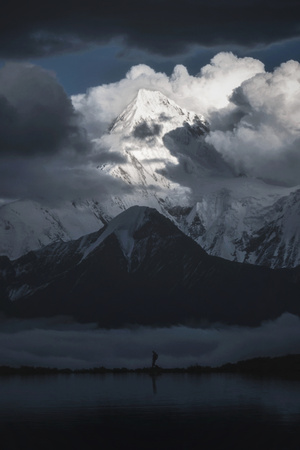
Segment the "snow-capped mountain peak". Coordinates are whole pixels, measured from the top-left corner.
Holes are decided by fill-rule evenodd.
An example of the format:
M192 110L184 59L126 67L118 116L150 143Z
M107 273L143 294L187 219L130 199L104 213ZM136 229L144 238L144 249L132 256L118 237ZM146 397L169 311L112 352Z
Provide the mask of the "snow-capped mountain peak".
M173 101L159 91L155 91L144 89L140 89L136 96L121 114L117 118L112 125L110 131L116 133L133 132L136 138L139 134L151 135L151 130L153 135L158 135L162 132L167 132L185 123L195 127L201 128L202 134L208 130L208 125L204 118L179 106ZM144 125L144 129L137 130L136 127L146 122L153 125L148 130Z
M283 271L238 264L209 256L191 239L186 236L172 223L153 209L133 207L112 220L104 229L74 241L57 243L32 252L14 261L4 258L0 259L1 289L0 311L13 316L24 317L43 317L59 315L66 315L82 322L92 322L104 327L118 327L130 324L137 325L186 325L203 321L207 324L216 322L227 324L257 326L263 321L288 313L300 315L299 294L299 279L295 270Z
M103 136L99 143L99 148L109 148L122 154L124 162L118 165L114 163L103 165L101 169L112 176L121 179L136 191L131 195L123 195L122 202L125 209L135 204L153 207L168 216L165 209L166 205L173 207L178 204L178 197L185 206L189 203L190 188L199 178L219 174L227 176L233 174L219 153L205 142L205 136L208 130L208 125L204 118L179 106L172 100L159 91L140 89L136 96L116 119L112 125L109 134Z
M299 230L300 202L299 187L290 188L270 185L258 180L236 176L218 152L206 142L206 136L209 131L207 122L200 116L181 107L161 92L147 89L140 89L135 97L115 120L108 133L95 140L95 151L118 154L119 158L109 158L96 168L112 177L124 181L124 188L116 195L65 202L56 207L52 207L30 201L17 201L0 207L0 254L15 259L31 250L39 249L52 242L68 241L98 230L117 215L135 205L152 207L171 220L210 254L237 261L276 267L293 267L300 264L300 235ZM124 258L131 258L131 231L124 232L121 224L112 222L104 233L113 234L121 245ZM85 255L83 249L79 258Z
M99 236L97 240L87 247L86 246L84 237L82 240L82 247L84 248L83 259L84 259L98 247L106 238L112 234L115 234L121 246L125 256L129 259L134 245L134 233L140 229L142 225L149 220L149 215L153 214L153 212L157 214L156 210L151 209L144 207L133 206L123 212L113 219L111 221Z

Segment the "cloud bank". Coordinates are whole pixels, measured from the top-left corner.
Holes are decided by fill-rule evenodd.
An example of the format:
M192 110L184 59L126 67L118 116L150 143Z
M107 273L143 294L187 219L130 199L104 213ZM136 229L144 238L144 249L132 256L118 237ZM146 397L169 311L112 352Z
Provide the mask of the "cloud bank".
M0 69L0 198L10 200L20 198L28 198L50 202L85 197L101 196L122 189L122 183L100 173L97 169L96 161L103 161L116 160L116 155L112 154L107 150L98 147L96 151L85 130L80 123L78 114L75 110L71 100L52 73L30 64L24 63L9 63ZM118 155L118 162L123 159Z
M276 68L273 73L266 72L262 63L254 58L239 58L231 53L221 52L214 57L209 64L203 67L197 76L191 76L183 65L177 65L169 78L165 73L156 72L147 65L133 66L124 79L116 83L104 85L90 89L84 94L71 97L75 108L83 117L82 124L87 131L91 139L98 139L108 128L113 119L120 114L141 88L160 91L173 100L182 107L203 115L210 123L211 131L207 138L207 142L213 145L231 166L237 175L244 174L248 176L260 178L276 184L295 185L300 184L300 115L300 64L296 61L289 61Z
M158 364L163 367L187 367L194 364L217 366L227 362L235 362L239 360L262 356L278 356L295 353L300 353L300 318L287 313L274 321L267 322L256 328L236 327L218 327L205 329L184 327L158 328L137 327L139 328L110 330L98 329L92 324L84 325L68 322L66 318L56 318L42 321L34 320L25 321L11 320L0 320L0 365L9 365L14 366L27 365L64 368L84 368L104 366L109 368L118 367L136 368L141 367L149 367L151 363L152 350L155 349L159 355Z
M43 5L43 8L37 8L35 3L29 0L26 4L16 7L14 2L8 3L0 29L0 56L18 58L46 56L69 51L81 50L87 46L96 44L101 45L117 39L125 48L138 48L150 53L168 56L186 52L192 44L207 47L230 45L237 45L245 47L265 46L271 43L299 37L298 8L297 2L290 0L272 0L256 0L240 2L236 0L230 0L225 3L219 0L206 1L202 0L186 0L184 6L180 0L150 0L143 2L132 0L116 5L112 2L96 2L88 0L82 3L52 1Z
M52 154L66 148L71 148L80 151L84 151L88 144L84 134L84 130L79 127L77 120L77 115L70 100L52 73L31 64L7 63L0 71L0 154L28 156L35 154Z
M232 93L228 107L218 112L215 117L215 130L211 132L207 140L218 150L237 171L248 175L262 178L277 182L291 185L300 184L300 64L295 61L289 61L276 68L273 73L260 73L245 81L237 88ZM222 127L227 123L229 129L218 130L218 125Z
M76 110L82 114L84 127L92 138L98 138L105 132L111 123L125 108L132 100L141 88L160 91L184 108L203 115L209 120L212 112L227 106L229 102L228 98L236 87L240 86L242 82L259 73L264 72L264 65L258 60L251 58L239 58L232 53L221 52L214 57L209 64L201 68L198 76L191 76L183 65L176 65L170 78L164 73L156 72L148 66L143 64L133 66L127 73L125 78L116 83L106 84L89 89L86 94L72 96L72 101Z

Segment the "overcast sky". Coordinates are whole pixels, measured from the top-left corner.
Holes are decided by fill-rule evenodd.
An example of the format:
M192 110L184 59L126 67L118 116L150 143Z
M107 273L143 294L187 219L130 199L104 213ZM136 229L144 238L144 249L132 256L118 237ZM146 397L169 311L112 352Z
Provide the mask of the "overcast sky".
M36 2L29 1L22 4L14 1L8 2L1 18L0 37L0 59L5 60L29 60L55 71L68 94L82 92L88 87L119 80L134 64L145 63L156 69L170 74L175 64L184 64L191 74L195 74L219 51L233 51L240 56L251 56L262 60L268 70L291 58L299 58L299 39L298 2L294 0L246 0L242 2L235 0L213 0L209 1L197 0L155 0L116 2L88 0L78 3L69 0L45 2L38 8Z
M101 137L111 122L132 99L140 87L160 90L184 107L204 115L211 125L211 132L207 139L224 157L236 172L269 179L273 178L274 183L293 185L300 183L299 127L300 95L299 87L300 73L299 65L300 33L296 0L266 0L232 1L215 0L208 2L197 0L176 1L162 0L114 2L88 0L79 5L70 1L45 3L39 8L30 1L20 5L12 1L7 4L5 15L1 17L0 40L0 200L6 202L17 198L56 197L70 199L117 191L125 187L114 180L100 176L95 165L110 158L121 163L123 156L106 148L97 149L97 156L91 139Z

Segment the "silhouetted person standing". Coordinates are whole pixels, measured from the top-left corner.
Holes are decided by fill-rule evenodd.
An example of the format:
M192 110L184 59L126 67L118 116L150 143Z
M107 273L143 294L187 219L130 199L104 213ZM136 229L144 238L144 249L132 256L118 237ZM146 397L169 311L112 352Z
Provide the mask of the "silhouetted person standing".
M158 354L154 351L152 351L152 368L156 367L156 362L158 358Z

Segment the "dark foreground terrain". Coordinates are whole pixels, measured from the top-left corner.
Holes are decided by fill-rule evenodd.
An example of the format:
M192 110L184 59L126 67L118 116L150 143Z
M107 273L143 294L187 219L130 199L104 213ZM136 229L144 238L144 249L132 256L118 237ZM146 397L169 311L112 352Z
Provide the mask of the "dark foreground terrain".
M185 368L164 368L157 366L153 367L131 369L125 368L113 368L97 367L89 369L77 369L73 370L68 368L62 369L43 367L24 366L18 367L0 366L0 376L15 375L46 375L69 374L126 374L124 373L147 374L154 376L163 374L178 373L196 374L219 373L226 373L249 374L260 376L283 377L300 379L300 354L289 355L278 357L261 357L240 361L236 363L228 363L218 367L213 367L196 365Z
M236 263L210 256L190 238L185 235L172 223L152 208L132 207L110 222L104 229L75 241L53 244L35 252L31 252L15 261L11 261L6 257L0 257L0 310L7 315L25 318L68 315L80 322L97 322L100 327L108 328L123 327L129 324L165 326L183 324L188 325L202 322L235 325L257 326L266 320L273 320L286 312L300 316L300 268L290 270L284 269L273 270L268 268Z

